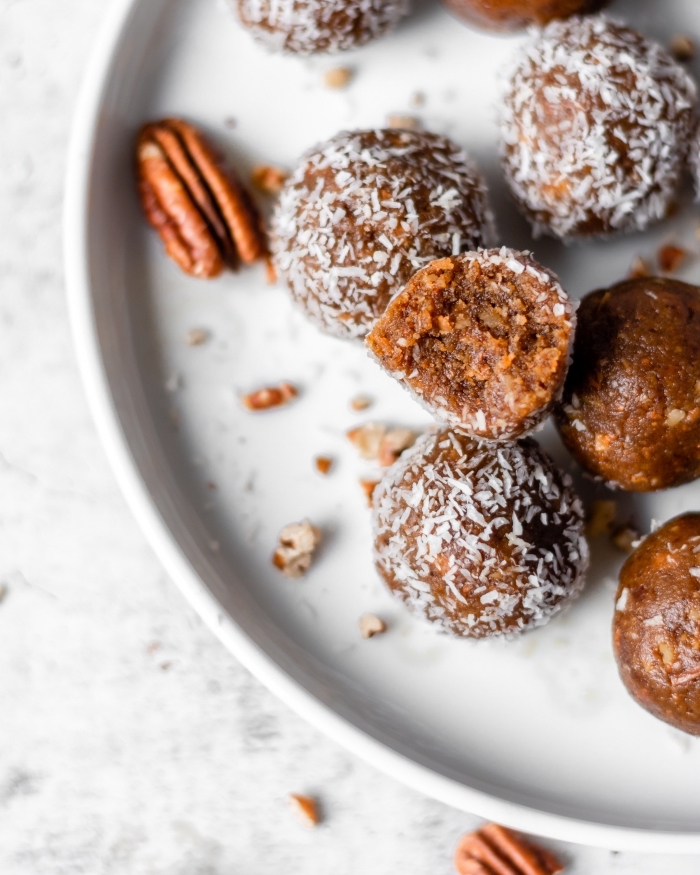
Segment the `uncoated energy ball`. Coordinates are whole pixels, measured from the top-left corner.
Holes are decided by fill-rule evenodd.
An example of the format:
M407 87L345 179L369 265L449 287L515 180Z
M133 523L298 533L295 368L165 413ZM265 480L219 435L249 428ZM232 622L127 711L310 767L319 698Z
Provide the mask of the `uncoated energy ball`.
M389 32L408 11L408 0L232 0L234 10L243 26L250 30L256 39L272 50L306 55L315 53L334 52L360 46Z
M478 442L448 427L421 437L387 473L374 492L375 559L378 572L392 592L413 611L452 635L476 638L510 635L544 624L580 592L588 562L588 549L583 533L583 510L568 478L532 439L501 445Z
M272 246L276 268L296 301L319 327L342 338L364 337L391 298L415 272L431 260L486 244L493 237L493 225L485 185L472 160L449 139L426 132L390 129L342 132L309 152L285 184L273 219Z
M696 88L689 76L661 47L625 25L601 15L550 23L525 46L506 90L501 122L501 152L505 175L515 199L538 234L546 233L563 239L597 236L641 229L666 216L683 172L694 120Z

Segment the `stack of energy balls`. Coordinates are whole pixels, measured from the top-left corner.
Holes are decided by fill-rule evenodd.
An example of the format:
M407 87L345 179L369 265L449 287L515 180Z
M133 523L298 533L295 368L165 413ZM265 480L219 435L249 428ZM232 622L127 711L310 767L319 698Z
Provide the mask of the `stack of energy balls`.
M578 311L556 276L528 253L513 250L497 235L484 180L471 157L446 137L413 130L382 129L342 132L307 152L283 187L273 218L271 246L275 267L297 304L318 327L340 338L363 342L375 361L433 414L438 424L400 457L374 492L375 565L389 589L412 610L452 635L476 638L511 636L545 623L581 592L588 563L583 508L570 480L530 436L552 413L563 442L585 472L617 489L644 492L672 488L700 476L700 288L670 279L650 277L629 280L585 296ZM537 236L547 234L566 242L643 230L668 216L685 172L691 171L700 190L700 153L696 86L681 66L659 45L620 22L597 13L603 0L444 0L466 21L495 30L536 25L514 62L500 109L502 168L513 198ZM623 566L615 609L614 646L623 680L637 701L658 717L690 733L700 734L700 514L686 514L648 536ZM272 49L305 54L354 48L391 30L408 10L403 0L232 0L241 23Z

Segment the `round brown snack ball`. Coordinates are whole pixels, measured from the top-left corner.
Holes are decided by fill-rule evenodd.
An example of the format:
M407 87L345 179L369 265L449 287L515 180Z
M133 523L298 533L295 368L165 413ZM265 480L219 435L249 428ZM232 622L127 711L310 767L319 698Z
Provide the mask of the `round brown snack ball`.
M389 33L408 12L408 0L232 0L234 10L240 22L258 41L273 51L307 55L317 53L330 53L357 47Z
M494 235L484 182L471 159L449 139L426 132L389 129L343 132L308 153L283 188L273 221L272 248L278 272L309 317L327 331L341 337L363 337L384 310L392 295L406 283L413 273L433 259L482 245Z
M513 634L544 624L582 590L589 551L583 533L583 510L569 479L531 439L500 445L479 442L448 428L421 436L412 449L404 453L375 489L373 517L376 567L389 589L413 611L436 624L444 631L459 636L478 638Z
M490 30L504 31L521 29L530 25L544 25L553 20L567 18L576 14L592 13L607 5L608 0L442 0L445 6L468 23Z
M476 437L492 440L509 440L531 431L545 419L562 389L574 332L574 307L555 276L527 254L504 248L467 253L433 262L413 276L403 291L394 297L366 340L367 346L382 366L416 396L436 417Z
M611 486L641 492L663 489L689 482L700 475L700 289L672 279L642 278L625 281L607 289L588 294L580 304L572 365L567 376L562 400L556 411L557 423L564 443L582 467Z
M613 646L621 677L632 697L644 708L658 718L687 733L700 736L700 513L689 513L675 518L647 537L642 544L626 561L621 571L613 627Z
M524 47L507 89L501 121L501 153L506 179L516 200L537 234L545 233L564 239L605 235L644 228L666 216L682 175L692 130L697 93L693 81L663 48L623 24L600 15L550 23Z

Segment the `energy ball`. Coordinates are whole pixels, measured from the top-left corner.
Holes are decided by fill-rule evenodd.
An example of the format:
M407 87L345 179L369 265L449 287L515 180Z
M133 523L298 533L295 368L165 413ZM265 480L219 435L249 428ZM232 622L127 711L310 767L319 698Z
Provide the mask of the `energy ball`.
M566 380L562 400L555 413L561 437L573 456L587 472L615 487L631 491L648 492L680 485L700 476L700 288L672 279L637 278L586 295L579 308L573 358Z
M379 363L439 419L480 439L511 440L528 432L544 421L562 390L574 331L574 307L555 276L525 253L504 248L467 253L434 261L413 276L403 291L393 298L367 338L366 345Z
M471 24L488 30L505 31L521 29L530 25L544 25L555 19L564 19L576 14L591 13L597 11L607 4L608 0L443 0L444 5L460 18Z
M613 646L621 678L632 697L644 708L658 718L691 735L700 735L700 513L690 513L675 518L647 537L642 544L626 561L620 574L613 628Z
M306 55L318 53L329 53L355 48L382 36L392 30L408 11L408 0L231 0L234 10L241 24L252 33L256 40L272 51Z
M432 260L485 244L493 238L493 221L483 180L472 160L449 139L427 132L391 129L343 132L309 152L284 186L273 218L272 247L276 269L308 316L327 332L346 338L363 337L382 313L394 293L404 286L414 272Z
M475 638L512 635L546 623L581 591L588 562L582 506L567 477L531 438L501 446L478 442L448 427L422 436L412 449L404 453L375 489L373 518L376 568L391 591L413 611L452 635Z
M621 23L600 15L553 22L535 35L523 49L507 88L501 120L501 155L506 178L515 199L538 235L545 233L566 240L640 230L667 215L684 168L694 121L696 88L690 77L665 49Z

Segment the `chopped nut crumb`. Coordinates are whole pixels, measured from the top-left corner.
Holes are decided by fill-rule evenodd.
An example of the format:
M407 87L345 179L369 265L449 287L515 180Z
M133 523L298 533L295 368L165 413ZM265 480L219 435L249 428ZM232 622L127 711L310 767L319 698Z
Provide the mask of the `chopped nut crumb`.
M333 460L329 457L321 456L317 456L314 461L316 469L320 474L324 475L328 474L333 464Z
M367 423L347 432L347 437L356 448L363 459L374 461L378 459L382 441L386 433L386 428L383 424L377 423Z
M369 408L372 403L372 399L367 396L363 395L358 395L351 399L350 406L354 411L362 411Z
M673 37L670 42L669 46L671 53L675 59L681 62L686 62L691 60L695 57L696 47L694 41L688 36L679 34Z
M685 411L680 409L671 409L667 415L665 422L666 426L672 427L678 424L684 420L686 416Z
M645 260L638 256L636 256L631 265L628 275L629 280L651 276L651 271Z
M410 447L415 443L416 435L412 430L404 428L395 428L387 431L381 441L379 449L378 460L381 467L389 467L398 459L402 452Z
M198 346L204 344L210 337L210 333L207 329L201 328L195 328L188 331L186 337L186 342L188 346Z
M368 639L378 634L385 632L387 627L385 622L380 618L374 614L370 613L364 613L359 620L359 626L361 635L363 639Z
M397 129L416 130L420 130L422 126L420 120L415 116L399 114L391 114L387 116L387 127Z
M348 86L353 77L354 72L351 68L344 66L340 66L324 71L323 78L323 83L325 87L332 89L342 89Z
M237 124L237 120L233 117L227 117L224 121L225 127L230 130L236 128Z
M666 245L659 250L658 255L659 266L662 272L667 273L675 273L680 267L687 257L687 252L683 249L674 245Z
M279 534L279 545L272 557L273 564L288 577L296 579L304 575L310 566L312 557L320 541L321 534L319 529L306 519L301 522L289 524L283 528Z
M366 497L368 507L373 507L373 497L374 491L379 482L375 480L360 479L360 484Z
M246 395L241 396L241 401L246 408L251 411L259 411L281 406L288 403L298 396L298 391L294 385L284 382L275 387L266 387L255 391Z
M277 282L278 278L277 270L274 263L272 259L268 257L265 261L265 276L267 284L273 285Z
M562 863L545 847L533 844L523 836L495 823L481 825L477 831L465 835L460 838L454 853L454 867L458 875L526 875L559 875L564 869Z
M604 534L610 533L617 511L616 502L612 500L596 500L592 504L590 509L586 526L586 534L590 537L595 537Z
M631 526L628 525L621 528L614 533L612 539L614 545L623 552L630 553L636 548L640 538L640 533Z
M288 176L288 172L281 168L273 165L258 165L253 168L251 175L251 181L255 188L267 195L275 195L280 192Z
M317 802L313 797L297 794L289 794L287 798L292 810L296 813L303 824L311 829L320 823L320 817Z
M409 103L412 108L420 108L425 104L426 100L424 93L417 91L412 94L410 98Z
M2 583L0 583L0 602L2 602L7 595L8 591L8 588L6 584Z

